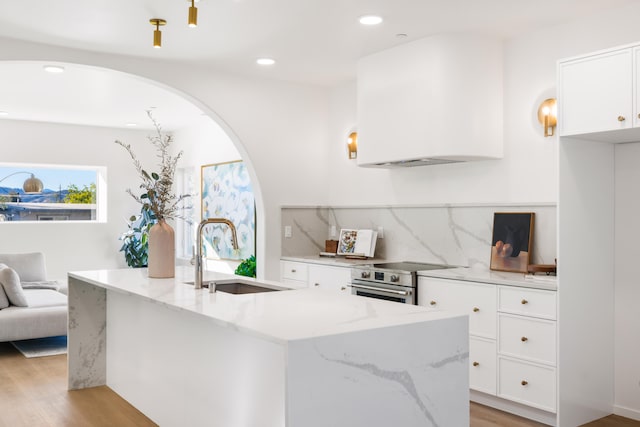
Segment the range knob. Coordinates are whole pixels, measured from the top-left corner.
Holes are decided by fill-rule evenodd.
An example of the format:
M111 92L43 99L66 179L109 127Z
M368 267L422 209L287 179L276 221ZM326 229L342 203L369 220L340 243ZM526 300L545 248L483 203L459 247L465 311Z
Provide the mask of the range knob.
M397 275L391 275L390 277L390 281L393 282L399 282L399 276Z
M361 278L366 279L366 278L370 278L371 274L369 271L362 271L361 274Z

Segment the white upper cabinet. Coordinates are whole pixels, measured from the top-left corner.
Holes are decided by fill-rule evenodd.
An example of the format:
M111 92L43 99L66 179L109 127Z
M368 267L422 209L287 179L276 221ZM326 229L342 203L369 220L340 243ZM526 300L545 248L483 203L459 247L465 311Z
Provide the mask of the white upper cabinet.
M503 156L503 58L503 46L500 40L479 35L458 34L435 36L421 39L362 58L358 64L357 88L358 108L358 165L363 166L383 167L404 166L499 158Z
M581 135L607 131L630 129L634 126L633 107L633 51L630 47L594 55L588 56L560 63L559 68L560 85L559 102L559 132L560 136Z
M635 142L640 140L640 42L634 44L582 56L559 61L558 68L558 134L565 137L576 136L586 139L609 142Z

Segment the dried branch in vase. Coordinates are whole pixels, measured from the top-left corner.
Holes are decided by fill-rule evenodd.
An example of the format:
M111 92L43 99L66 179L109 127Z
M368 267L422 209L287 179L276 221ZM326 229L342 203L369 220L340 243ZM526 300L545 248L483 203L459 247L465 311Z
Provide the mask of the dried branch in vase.
M130 189L126 190L136 201L143 205L143 209L149 209L155 216L157 220L182 219L190 223L190 218L183 212L192 208L191 204L185 207L185 202L191 198L193 194L185 194L177 195L173 190L174 180L177 163L182 156L182 150L175 156L170 155L169 148L173 140L172 135L163 133L161 127L148 110L147 114L153 123L156 130L154 135L148 136L148 140L156 148L160 171L150 173L145 170L133 151L130 144L126 144L118 140L114 142L127 150L142 181L138 188L143 189L142 195L137 195Z

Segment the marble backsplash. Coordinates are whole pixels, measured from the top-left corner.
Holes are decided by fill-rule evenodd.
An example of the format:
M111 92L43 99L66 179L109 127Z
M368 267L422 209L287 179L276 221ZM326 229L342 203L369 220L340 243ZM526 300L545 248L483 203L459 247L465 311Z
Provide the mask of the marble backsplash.
M325 239L337 239L341 228L372 229L384 228L384 238L378 239L375 254L376 258L467 266L489 266L494 212L535 212L533 241L532 264L553 264L556 257L556 237L557 231L556 204L525 204L503 205L468 205L352 207L285 207L281 208L282 240L282 256L297 256L316 255L325 248ZM289 238L284 238L284 226L291 226L293 235ZM330 236L331 226L335 226L338 234Z

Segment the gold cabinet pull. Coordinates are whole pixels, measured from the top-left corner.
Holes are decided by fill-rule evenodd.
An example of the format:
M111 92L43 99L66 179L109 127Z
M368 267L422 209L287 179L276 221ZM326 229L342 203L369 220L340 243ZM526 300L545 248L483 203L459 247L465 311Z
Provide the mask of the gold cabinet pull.
M346 290L346 287L342 286L344 287L341 287L342 292L343 291Z
M433 306L437 304L436 301L432 300L431 300L429 304Z
M523 336L522 338L521 336L521 341L524 342L528 341L528 338Z
M319 283L315 283L314 286L318 287L320 284Z
M528 301L526 299L522 299L521 302L522 305L524 305L528 304Z
M292 269L291 272L294 273L296 272L296 269Z
M478 312L481 310L477 307L474 307L473 310L473 312Z
M528 385L528 382L526 380L522 380L521 383L522 386L524 386Z
M622 122L626 120L626 118L625 117L620 115L621 116L618 116L617 120L620 122Z
M640 118L640 112L638 115L638 118Z
M479 362L475 361L473 363L474 368L475 367L479 366Z

